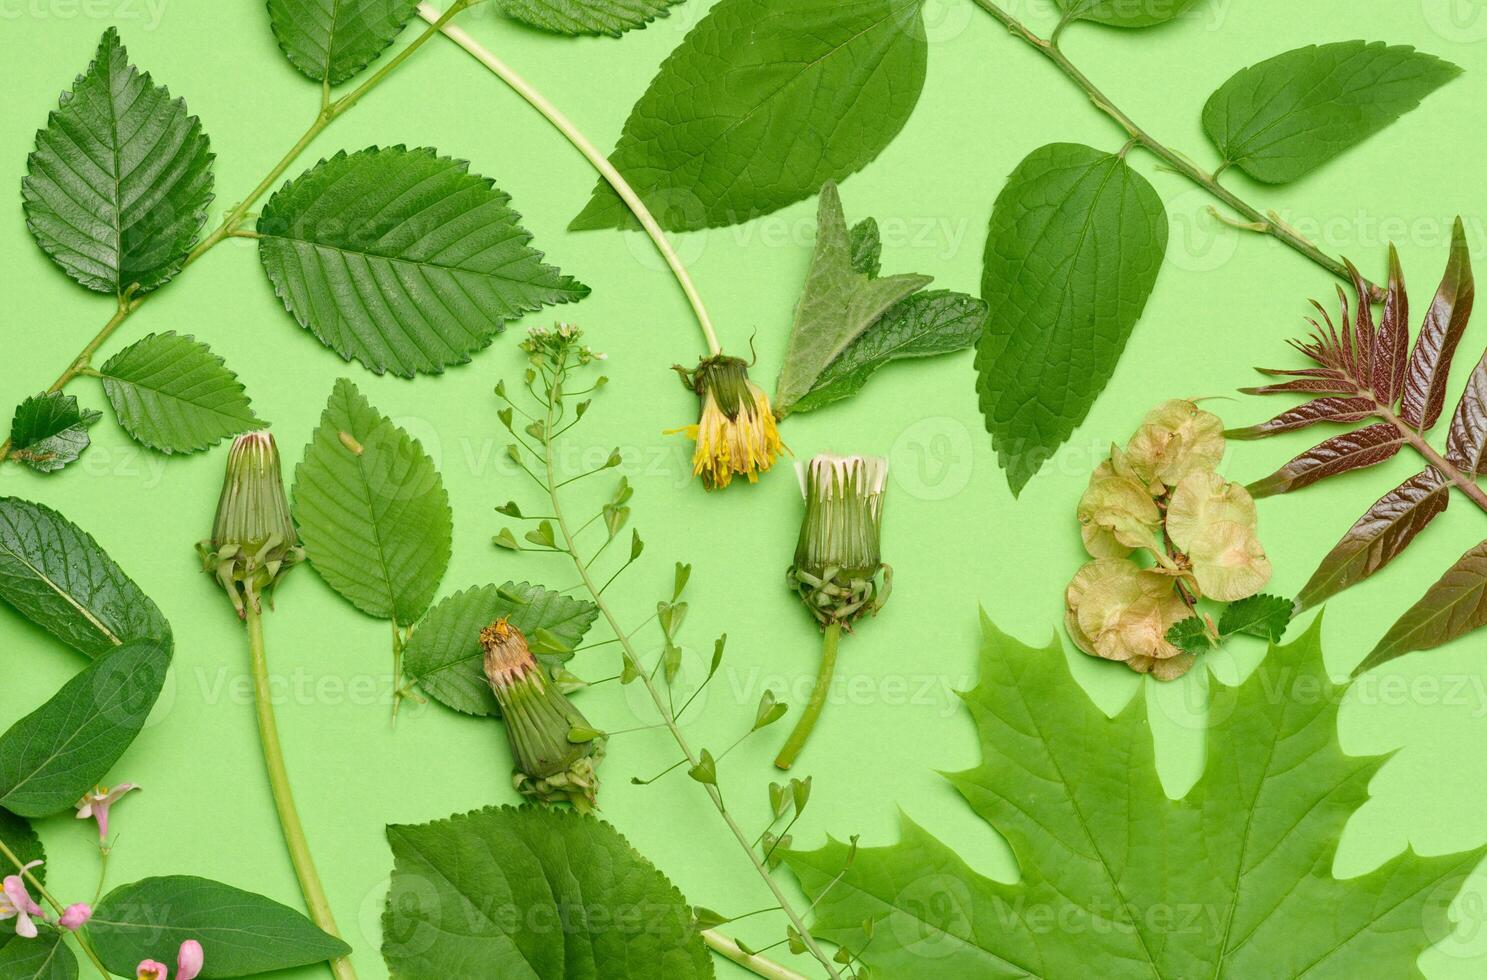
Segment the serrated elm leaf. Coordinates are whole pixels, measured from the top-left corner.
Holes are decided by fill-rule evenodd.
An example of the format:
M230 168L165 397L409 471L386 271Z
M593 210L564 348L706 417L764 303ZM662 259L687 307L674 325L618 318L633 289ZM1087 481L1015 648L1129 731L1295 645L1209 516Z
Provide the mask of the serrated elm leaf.
M416 9L418 0L269 0L268 7L272 31L282 51L293 66L311 79L338 85L361 71L391 43L411 19Z
M1354 671L1355 676L1383 663L1411 652L1432 649L1443 645L1487 624L1487 540L1468 551L1399 619L1369 655Z
M1294 605L1292 600L1273 595L1259 594L1229 603L1220 616L1217 626L1220 635L1225 637L1237 634L1253 635L1277 644L1282 639L1293 614Z
M415 623L429 606L450 559L452 543L452 515L440 474L419 443L372 407L348 379L337 381L317 429L295 473L292 510L309 561L330 586L364 613L405 625Z
M747 221L813 195L826 181L843 179L870 163L902 129L919 98L925 77L928 49L919 0L724 0L714 5L671 53L632 110L610 159L667 231L686 231ZM599 180L588 204L570 225L573 230L640 227L608 182Z
M1487 468L1487 353L1485 353L1470 376L1450 423L1447 442L1447 458L1454 465L1473 476L1481 475Z
M1018 165L995 202L985 251L982 293L991 313L976 355L980 409L1015 495L1083 420L1108 380L1154 286L1166 248L1167 222L1162 203L1148 182L1119 156L1077 144L1052 144L1037 149Z
M1202 653L1214 646L1204 621L1199 616L1192 616L1176 623L1168 629L1165 637L1168 642L1190 653Z
M953 850L905 817L899 843L861 848L843 874L851 849L834 839L817 851L790 851L785 857L814 905L813 934L854 949L879 980L918 980L923 977L1104 977L1193 978L1411 976L1421 953L1453 928L1447 909L1482 857L1483 848L1436 858L1406 852L1369 873L1341 880L1332 877L1333 860L1346 823L1369 799L1368 785L1383 760L1344 755L1335 723L1344 689L1330 681L1316 626L1290 645L1273 648L1255 672L1229 695L1233 707L1211 723L1202 775L1183 800L1169 800L1158 778L1146 698L1136 697L1112 720L1089 700L1071 674L1062 648L1031 649L985 624L978 687L962 696L977 725L981 764L948 777L973 811L1008 842L1019 868L1016 882L980 876ZM1176 929L1172 917L1149 915L1151 908L1196 910ZM1073 912L1051 928L1048 909ZM863 923L875 923L868 943Z
M588 294L588 288L543 262L504 194L488 179L469 173L466 162L438 156L433 150L396 146L336 154L285 185L268 200L257 223L260 258L278 296L300 324L348 361L355 359L379 374L385 371L407 377L466 362L510 322L547 305L577 301Z
M496 0L496 7L506 16L543 30L567 36L594 35L621 36L624 32L645 26L653 20L667 15L669 8L683 0Z
M179 271L204 220L212 195L212 154L198 119L188 113L185 104L131 65L116 29L106 30L93 61L49 117L47 127L36 134L36 150L29 156L21 193L27 225L39 246L72 278L92 290L120 294L133 285L142 294L163 285Z
M235 373L206 345L187 335L168 332L150 335L116 353L99 370L103 386L122 428L136 441L165 453L201 451L228 437L262 425Z
M1193 5L1194 0L1145 0L1135 4L1127 0L1058 0L1059 6L1063 9L1068 20L1082 20L1120 28L1143 28L1156 26L1172 21Z
M98 411L80 409L76 397L55 391L29 397L17 407L11 423L9 457L41 472L54 472L77 460L90 443L88 429L102 417Z
M1421 327L1408 363L1400 415L1404 421L1422 431L1434 425L1443 409L1451 364L1468 322L1474 302L1474 279L1463 224L1459 216L1454 223L1450 258L1444 276Z
M1286 183L1311 172L1412 110L1431 92L1460 74L1458 66L1406 46L1356 40L1298 48L1239 71L1212 94L1203 111L1203 127L1226 162L1267 183Z
M1430 522L1448 507L1451 487L1436 470L1428 469L1406 481L1373 504L1326 556L1296 598L1297 610L1312 607L1377 572L1397 557Z
M1249 485L1249 492L1257 498L1289 492L1331 476L1384 462L1398 453L1406 440L1391 423L1377 423L1361 429L1333 437L1299 455L1268 477Z

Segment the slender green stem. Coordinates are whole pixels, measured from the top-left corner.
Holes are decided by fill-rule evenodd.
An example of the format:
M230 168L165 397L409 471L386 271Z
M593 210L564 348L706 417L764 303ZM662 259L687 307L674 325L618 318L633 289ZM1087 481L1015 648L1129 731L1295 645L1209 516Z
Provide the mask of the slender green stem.
M265 652L261 613L256 596L249 594L244 601L249 642L256 714L265 765L284 839L311 918L320 929L332 936L339 935L329 903L318 875L296 807L277 729ZM356 973L348 957L330 960L331 971L338 980L356 980Z
M227 238L238 234L241 222L258 200L272 188L301 154L333 121L352 107L438 32L454 16L479 0L456 0L455 4L417 38L351 92L332 102L325 95L319 112L310 126L255 188L226 214L220 224L188 253L182 265L182 272ZM78 376L89 373L92 358L100 348L129 317L143 304L150 294L134 295L131 287L119 297L117 310L47 390L56 393ZM0 465L10 458L11 440L7 438L0 446Z
M633 213L670 269L691 306L710 354L717 355L721 350L713 325L698 290L660 225L624 177L575 125L524 78L460 28L449 26L442 29L443 34L489 69L534 108L570 142L611 186ZM436 23L442 17L432 4L425 2L419 5L418 12L427 22Z
M543 459L546 471L546 487L555 520L566 550L580 577L584 586L614 635L619 639L627 662L633 667L669 733L686 757L689 766L696 766L700 758L681 731L661 694L648 674L640 665L640 659L631 642L579 554L576 536L564 514L558 489L552 441L554 409L550 398L547 403L547 423L543 428ZM839 980L840 974L833 960L819 945L727 807L717 786L711 783L702 783L703 787L730 831L814 958L823 966L831 980ZM559 373L565 366L560 362Z
M842 630L841 624L833 623L824 628L823 634L821 663L816 682L809 701L786 742L775 761L776 768L787 770L791 767L812 731L827 699L835 666L838 646Z
M768 980L808 980L804 976L782 965L761 956L746 952L733 940L715 930L710 929L702 932L702 937L707 945L716 952L733 962Z
M65 908L57 898L51 894L34 873L25 869L22 860L0 839L0 855L13 865L26 881L59 916L64 912ZM73 932L72 936L86 956L102 977L110 979L113 975L105 967L90 943L82 932Z
M1226 161L1211 174L1159 141L1121 110L1079 69L1063 54L1058 42L1063 23L1050 39L1042 38L992 0L972 0L975 4L1003 24L1013 35L1038 51L1081 89L1096 107L1120 126L1135 144L1155 155L1175 171L1248 220L1248 227L1276 239L1333 275L1348 283L1353 280L1344 263L1324 252L1272 212L1263 213L1220 184L1217 178L1230 164ZM1382 291L1375 284L1367 283L1376 301L1382 298Z

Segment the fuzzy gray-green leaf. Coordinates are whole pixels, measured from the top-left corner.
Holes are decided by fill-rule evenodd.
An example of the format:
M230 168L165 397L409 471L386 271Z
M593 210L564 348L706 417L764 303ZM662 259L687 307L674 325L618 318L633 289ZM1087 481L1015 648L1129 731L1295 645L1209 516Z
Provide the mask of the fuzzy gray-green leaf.
M53 472L76 460L90 443L88 429L102 416L97 411L80 409L76 397L60 392L48 392L27 398L16 409L10 429L10 457L40 472Z
M548 32L570 36L587 35L603 35L618 37L627 31L643 27L656 18L666 16L669 8L683 0L496 0L496 6L502 14Z
M411 19L417 7L417 0L269 0L268 8L272 30L281 49L293 66L311 79L337 85L361 71L391 43Z
M166 453L202 451L228 437L261 426L242 385L220 357L195 338L168 332L149 335L115 354L100 369L103 386L122 427L139 443Z
M1456 65L1406 46L1356 40L1297 48L1237 72L1210 97L1203 111L1203 127L1227 163L1266 183L1286 183L1314 170L1415 108L1426 96L1462 72Z

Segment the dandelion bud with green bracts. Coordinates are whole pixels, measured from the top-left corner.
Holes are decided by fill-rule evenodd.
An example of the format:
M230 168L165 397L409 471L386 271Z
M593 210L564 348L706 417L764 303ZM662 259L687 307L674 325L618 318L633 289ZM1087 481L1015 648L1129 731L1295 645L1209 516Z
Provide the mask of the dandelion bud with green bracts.
M701 477L707 491L727 487L735 474L743 475L750 482L757 482L759 474L768 471L780 454L788 452L780 440L773 411L767 394L748 378L748 362L736 357L719 354L701 360L695 369L689 371L679 366L674 367L687 387L695 392L700 400L699 423L668 431L685 433L696 442L693 461L693 475Z
M229 451L225 479L218 506L211 538L196 545L206 571L213 574L227 592L240 618L245 616L245 602L260 610L261 595L270 591L285 571L304 558L289 510L282 479L280 460L273 437L266 429L237 436Z
M596 767L603 757L605 740L602 736L577 740L569 737L574 732L592 733L589 723L562 693L534 657L522 632L503 617L480 631L485 674L500 705L514 761L513 786L522 794L547 804L567 802L583 813L595 808L598 783Z
M797 466L806 505L794 561L787 574L787 582L823 627L835 624L846 626L865 613L876 613L886 602L891 586L891 568L880 560L880 534L888 465L886 458L821 454Z

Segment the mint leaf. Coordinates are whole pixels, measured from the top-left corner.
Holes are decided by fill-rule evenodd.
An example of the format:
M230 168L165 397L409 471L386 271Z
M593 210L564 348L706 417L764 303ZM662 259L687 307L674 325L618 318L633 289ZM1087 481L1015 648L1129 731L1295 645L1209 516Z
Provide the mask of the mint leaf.
M383 924L383 956L393 977L457 977L475 974L491 977L539 977L556 980L602 977L606 980L696 980L713 977L713 967L682 893L608 824L599 819L553 808L489 808L417 826L395 825L386 828L395 861ZM566 926L555 940L553 924L565 922L577 910L590 925Z
M406 625L416 622L429 605L448 564L452 545L452 517L440 474L419 443L374 409L349 380L337 381L317 429L295 473L292 510L309 561L330 586L364 613Z
M319 963L348 954L351 947L322 931L301 913L262 896L204 878L182 875L146 878L114 889L98 903L88 924L88 933L102 962L110 971L127 977L143 959L174 964L180 943L191 938L201 943L209 977L239 977Z
M258 221L260 257L277 294L299 323L347 360L355 359L374 371L410 377L419 372L438 373L488 345L506 323L548 305L581 300L589 289L543 262L504 194L488 179L468 173L466 162L438 156L433 150L397 147L336 154L287 184L270 198Z
M1213 644L1208 634L1206 625L1200 617L1193 616L1176 623L1169 628L1165 636L1167 641L1185 651L1196 654L1205 652L1212 648Z
M1256 636L1277 644L1282 639L1293 614L1293 601L1279 596L1260 594L1229 603L1220 616L1218 628L1221 637L1240 633Z
M604 35L618 37L628 30L643 27L656 18L666 16L669 7L683 0L496 0L496 7L506 16L546 31L570 36L585 35Z
M473 715L499 716L501 711L484 673L480 629L505 616L534 643L537 630L547 630L570 651L577 646L598 614L597 606L527 583L507 583L501 586L488 585L455 593L436 604L418 626L404 649L404 673L428 695L455 710ZM553 673L574 654L540 652L536 658Z
M162 688L171 658L169 643L148 639L132 640L94 660L44 704L0 735L0 807L24 817L43 817L72 809L83 794L100 782L140 732Z
M836 186L830 181L821 188L816 243L802 295L797 304L782 368L776 385L775 408L781 418L810 391L818 378L860 335L897 302L931 282L928 276L906 275L872 278L853 269L849 236Z
M974 345L984 329L988 313L987 305L978 298L951 291L937 290L912 295L894 305L862 333L819 375L808 393L793 406L793 412L809 411L855 394L877 370L892 360L932 356L965 349Z
M94 410L81 410L75 397L61 392L47 392L26 399L15 411L10 430L10 457L40 472L53 472L76 460L91 442L87 430L102 416Z
M1170 21L1182 14L1193 5L1193 0L1082 0L1057 0L1069 20L1082 20L1122 28L1142 28L1156 26Z
M89 534L48 507L8 496L0 499L0 597L24 616L84 654L94 657L126 641L145 638L169 640L170 629L159 609L116 564Z
M293 66L311 79L337 85L361 71L393 41L413 16L418 0L269 0L268 5L272 30L281 49Z
M1169 800L1157 777L1146 699L1137 696L1112 720L1091 702L1071 675L1063 649L1032 649L1000 633L984 616L980 684L963 698L975 720L983 762L948 777L973 811L1008 842L1021 870L1015 884L981 877L953 850L906 819L897 845L860 849L838 884L848 850L841 842L785 856L809 897L819 899L813 933L858 951L879 980L924 977L924 963L932 956L935 976L1221 978L1415 976L1420 953L1454 928L1447 909L1482 857L1482 848L1441 858L1402 854L1370 873L1338 881L1331 870L1344 825L1368 799L1368 784L1384 760L1345 756L1337 739L1337 713L1342 694L1325 669L1318 625L1288 647L1272 649L1207 735L1205 772L1183 801Z
M204 220L212 194L212 155L198 119L188 114L185 104L131 65L115 28L105 31L94 59L37 134L36 150L29 156L21 190L27 225L39 246L74 280L93 290L118 294L133 286L146 293L169 281L179 270Z
M0 976L10 980L74 980L79 976L76 956L66 944L60 931L47 929L33 939L16 939L10 942L4 940L15 935L12 931L0 940Z
M684 38L631 111L611 159L667 231L685 231L739 223L807 198L829 180L841 180L870 163L897 136L917 102L926 76L927 46L920 0L719 0ZM638 221L603 179L570 229L638 228Z
M1461 73L1460 67L1407 46L1357 40L1302 47L1237 72L1210 97L1203 111L1203 127L1225 160L1259 181L1278 183L1290 182L1317 168L1414 109L1426 96Z
M210 348L190 336L168 332L150 335L116 353L100 369L103 387L124 430L138 442L165 453L201 451L228 437L261 426L237 377Z
M995 203L985 250L982 294L991 312L976 358L980 407L1015 496L1081 422L1108 381L1153 288L1166 248L1167 222L1162 203L1148 182L1117 156L1074 143L1039 147L1017 166Z

